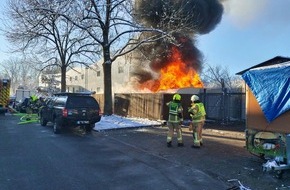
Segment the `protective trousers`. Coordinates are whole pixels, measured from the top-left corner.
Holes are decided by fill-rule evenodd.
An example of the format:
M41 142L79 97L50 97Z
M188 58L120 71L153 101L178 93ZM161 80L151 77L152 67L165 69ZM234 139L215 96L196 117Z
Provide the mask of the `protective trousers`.
M194 146L201 146L199 145L203 144L202 137L202 129L204 125L205 121L202 121L198 122L192 122L193 130L193 134Z
M174 129L176 131L177 135L177 139L178 143L183 143L182 134L182 130L180 124L178 123L167 122L167 124L169 131L168 129L167 139L167 143L173 142L172 141L174 133Z

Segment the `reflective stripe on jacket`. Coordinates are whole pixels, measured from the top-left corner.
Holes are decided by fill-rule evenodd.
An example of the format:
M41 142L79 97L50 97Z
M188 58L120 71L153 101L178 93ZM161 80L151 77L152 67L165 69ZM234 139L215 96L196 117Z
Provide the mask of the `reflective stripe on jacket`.
M175 102L171 101L172 102L168 102L167 105L169 108L169 116L168 121L173 123L177 123L181 121L182 121L182 113L183 109L180 103Z
M201 103L193 103L191 107L188 109L188 113L189 112L192 119L192 122L200 122L205 120L206 110L205 112L204 104L200 102Z

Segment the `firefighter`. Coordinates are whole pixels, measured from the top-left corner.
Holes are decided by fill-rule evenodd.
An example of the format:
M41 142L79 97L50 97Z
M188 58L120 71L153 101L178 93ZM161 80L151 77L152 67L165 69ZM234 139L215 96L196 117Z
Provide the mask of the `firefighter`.
M45 101L43 97L39 97L39 99L37 101L36 105L38 109L38 115L39 115L42 108L46 105Z
M35 95L31 95L29 100L28 107L26 109L26 113L37 113L38 111L37 102L38 104L38 97Z
M39 98L35 95L31 95L30 98L31 103L36 103L38 99Z
M191 98L191 105L188 109L188 111L192 120L190 125L189 128L190 131L193 131L193 143L192 147L195 148L200 148L201 145L203 145L202 134L202 129L205 123L205 119L206 113L204 105L199 99L200 98L196 95L192 95Z
M181 105L181 95L179 94L174 94L173 96L173 100L169 102L166 104L169 108L169 116L167 122L168 129L167 140L167 147L172 147L172 140L174 133L175 130L177 134L178 147L180 147L184 146L182 136L181 124L183 120L183 109Z

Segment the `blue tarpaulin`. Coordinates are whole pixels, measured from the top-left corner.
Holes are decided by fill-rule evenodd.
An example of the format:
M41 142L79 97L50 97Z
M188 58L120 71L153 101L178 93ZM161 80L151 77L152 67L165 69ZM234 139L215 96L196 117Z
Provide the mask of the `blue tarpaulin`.
M257 100L268 122L270 122L282 114L290 110L290 62L278 64L273 66L261 67L254 69L249 70L242 75L242 77L253 93Z

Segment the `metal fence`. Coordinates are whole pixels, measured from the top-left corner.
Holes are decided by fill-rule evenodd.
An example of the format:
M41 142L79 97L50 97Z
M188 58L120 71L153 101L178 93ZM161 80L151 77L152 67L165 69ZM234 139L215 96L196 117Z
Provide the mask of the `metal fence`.
M114 114L127 117L136 117L152 119L157 120L166 120L168 116L168 109L166 105L172 98L173 94L169 93L115 93L114 96ZM245 108L245 93L228 92L227 89L220 89L212 91L212 90L202 89L196 94L200 96L202 102L204 103L207 114L207 120L211 120L219 122L224 123L235 121L239 121L244 122L246 109ZM191 94L181 94L182 98L182 105L184 109L184 115L185 119L189 119L189 115L187 109L191 104L190 100ZM102 108L104 107L103 102L103 94L95 95L95 97L99 102Z
M245 114L246 110L245 105L245 93L229 93L225 92L215 93L201 93L200 95L205 105L206 110L207 114L207 119L224 122L235 121L245 121Z

